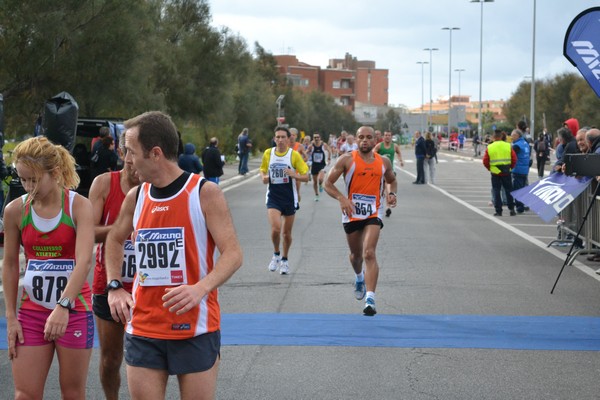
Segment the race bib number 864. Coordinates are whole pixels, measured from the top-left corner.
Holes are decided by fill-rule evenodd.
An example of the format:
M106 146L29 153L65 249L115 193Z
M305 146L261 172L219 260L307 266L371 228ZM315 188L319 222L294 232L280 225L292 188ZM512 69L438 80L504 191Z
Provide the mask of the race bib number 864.
M353 217L360 219L365 219L377 212L376 205L376 196L360 194L352 194L352 200L355 209L353 213Z

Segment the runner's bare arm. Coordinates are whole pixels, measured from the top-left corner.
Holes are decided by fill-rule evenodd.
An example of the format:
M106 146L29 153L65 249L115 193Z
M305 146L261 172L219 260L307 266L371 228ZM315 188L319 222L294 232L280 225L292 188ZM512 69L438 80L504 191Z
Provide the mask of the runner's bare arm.
M134 187L127 194L117 218L106 238L105 243L105 259L106 263L107 282L114 280L121 280L124 249L124 243L130 236L133 231L133 216L135 208L138 187ZM108 291L108 301L113 319L124 323L130 319L130 315L129 308L133 306L133 298L124 288Z
M345 196L338 189L335 185L337 181L347 170L352 161L352 157L350 153L345 154L340 156L328 173L325 182L324 189L330 196L339 201L341 209L343 214L350 216L354 209L352 202Z
M110 189L110 180L111 176L110 173L105 173L96 177L93 181L91 185L88 198L89 198L92 204L92 208L95 240L96 243L104 242L108 233L112 227L101 224L101 221L105 203Z
M398 157L399 162L402 167L404 166L404 164L402 156L400 149L400 146L396 144L394 144L395 152ZM393 165L392 166L393 168Z
M327 163L328 165L331 161L331 157L332 153L331 148L328 144L324 143L325 148L327 152Z
M392 164L390 160L386 157L382 157L384 163L385 169L384 179L388 189L386 192L386 201L388 205L392 208L396 206L397 200L396 192L397 190L397 182L396 177L394 173Z
M17 356L17 350L16 341L23 343L24 339L22 328L17 319L17 314L19 275L20 232L19 225L21 219L23 200L19 197L6 206L4 213L4 248L2 278L2 284L4 292L5 306L5 313L7 321L7 331L8 355L11 360Z

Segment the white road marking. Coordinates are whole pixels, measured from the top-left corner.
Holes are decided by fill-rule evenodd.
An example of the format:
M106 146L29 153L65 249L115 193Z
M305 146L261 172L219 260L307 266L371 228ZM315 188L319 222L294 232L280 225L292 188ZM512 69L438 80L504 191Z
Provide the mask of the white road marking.
M565 261L566 254L557 250L552 247L547 247L547 244L531 236L498 218L483 211L479 208L472 205L464 201L443 189L435 185L429 185L431 188L436 190L447 197L464 206L479 215L501 226L556 257L563 262ZM600 275L596 274L595 270L580 262L575 259L571 265L596 280L600 282ZM403 170L402 171L414 177L414 175Z

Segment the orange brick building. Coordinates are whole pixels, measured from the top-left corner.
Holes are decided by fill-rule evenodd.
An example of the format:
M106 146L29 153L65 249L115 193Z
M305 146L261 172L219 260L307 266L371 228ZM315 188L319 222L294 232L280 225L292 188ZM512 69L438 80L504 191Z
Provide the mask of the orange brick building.
M301 62L293 55L276 55L277 66L280 74L284 76L293 86L305 92L318 89L331 95L335 99L336 103L344 106L354 112L355 103L358 102L376 106L388 106L388 69L377 69L374 61L358 60L347 52L344 59L330 59L328 67L324 69Z

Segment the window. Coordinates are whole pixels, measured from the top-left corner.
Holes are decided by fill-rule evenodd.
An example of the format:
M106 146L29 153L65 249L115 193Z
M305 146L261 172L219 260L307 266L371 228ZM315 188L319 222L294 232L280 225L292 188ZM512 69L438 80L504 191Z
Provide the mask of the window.
M332 82L332 88L335 89L340 89L341 85L340 86L340 81L338 80Z
M309 85L309 79L303 77L299 75L290 75L288 76L288 80L293 86L308 87Z

